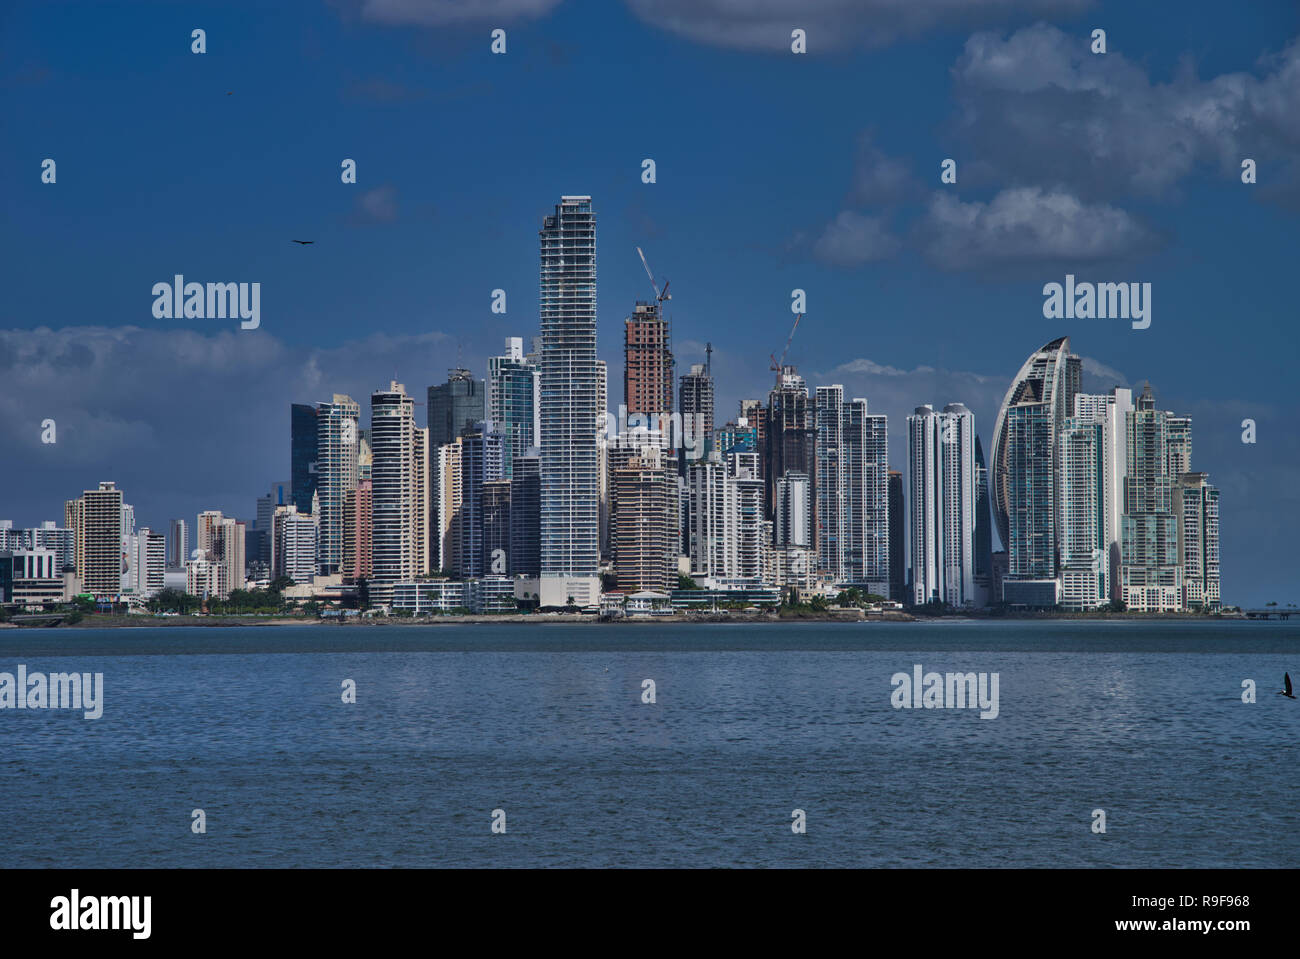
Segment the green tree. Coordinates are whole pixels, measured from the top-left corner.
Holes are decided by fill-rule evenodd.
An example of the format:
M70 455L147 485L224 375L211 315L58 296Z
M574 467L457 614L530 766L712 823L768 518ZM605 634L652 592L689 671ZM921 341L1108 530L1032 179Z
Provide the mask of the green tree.
M696 581L688 575L679 573L678 578L678 584L677 588L683 590L698 590L700 588Z

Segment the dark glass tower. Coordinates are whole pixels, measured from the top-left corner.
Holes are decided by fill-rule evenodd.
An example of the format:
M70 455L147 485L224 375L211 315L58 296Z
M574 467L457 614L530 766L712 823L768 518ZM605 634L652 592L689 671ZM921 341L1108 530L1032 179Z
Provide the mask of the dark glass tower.
M293 404L291 408L291 500L300 513L311 513L312 499L317 489L318 420L315 406L303 404Z

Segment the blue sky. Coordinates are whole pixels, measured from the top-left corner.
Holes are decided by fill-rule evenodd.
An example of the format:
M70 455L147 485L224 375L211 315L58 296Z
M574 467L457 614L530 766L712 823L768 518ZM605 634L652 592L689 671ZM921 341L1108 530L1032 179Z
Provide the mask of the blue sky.
M874 1L550 0L303 2L279 4L7 4L0 14L0 164L5 286L0 326L0 515L21 525L62 517L62 501L104 478L118 480L144 526L212 507L251 518L255 497L288 473L289 405L347 392L363 403L394 375L418 396L459 362L481 371L506 336L537 332L537 228L562 193L592 194L598 220L600 343L615 405L621 397L620 327L634 300L651 295L634 247L672 284L675 348L683 371L713 342L721 421L769 388L768 355L785 345L793 287L807 291L808 308L788 357L814 386L837 381L890 418L892 460L905 463L904 416L920 403L966 402L988 449L997 402L1027 353L1063 333L1087 360L1088 388L1153 383L1160 405L1194 416L1194 464L1222 488L1224 598L1248 604L1296 601L1293 546L1300 534L1294 387L1297 336L1294 276L1300 209L1300 14L1294 4L1085 3L1078 0L916 1L906 6ZM155 320L150 287L178 272L192 280L261 282L261 329L242 332L229 320ZM1122 320L1044 320L1041 288L1065 277L1153 284L1152 327L1138 332ZM1242 157L1258 161L1259 183L1240 183ZM789 52L792 28L807 30L808 54ZM507 54L489 53L492 28L507 30ZM940 162L957 159L958 183L940 184ZM1240 443L1242 419L1257 420L1258 444ZM358 183L339 182L344 157L358 161ZM42 419L58 423L58 443L40 444ZM1107 30L1107 54L1088 51L1095 27ZM507 314L490 312L492 289L507 290ZM206 30L207 53L190 53L193 28ZM656 160L657 183L640 182L644 157ZM45 157L57 161L57 183L40 180Z

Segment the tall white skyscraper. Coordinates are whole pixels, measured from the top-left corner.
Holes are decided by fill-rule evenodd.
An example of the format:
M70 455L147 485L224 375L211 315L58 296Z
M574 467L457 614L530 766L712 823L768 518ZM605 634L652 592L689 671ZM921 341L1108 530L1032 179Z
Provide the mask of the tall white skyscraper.
M598 412L603 385L596 354L596 258L595 219L590 196L564 196L540 230L541 429L540 602L542 606L595 605L599 600L599 516L600 474L597 436Z
M976 479L974 415L963 404L950 404L937 414L931 405L919 406L908 419L908 441L910 474L913 602L920 604L937 600L956 607L976 603L974 538L976 521Z
M1106 438L1104 422L1099 418L1070 417L1066 420L1059 439L1060 446L1062 517L1060 532L1061 567L1061 604L1068 609L1079 610L1099 607L1108 601L1107 570L1105 477L1106 471Z
M320 507L317 563L321 574L338 573L342 564L344 528L343 507L347 492L356 488L358 479L359 404L349 396L335 393L331 402L319 404L317 408L317 491L320 499Z
M413 401L402 384L393 381L387 390L376 391L371 398L373 571L371 594L373 604L386 606L391 600L392 584L412 579L419 574L419 471Z
M690 523L689 542L692 575L708 588L743 588L761 585L770 544L763 507L763 482L759 474L758 453L738 453L690 462L687 467Z
M873 593L889 595L888 473L887 423L886 416L869 414L865 398L844 399L843 389L839 384L816 388L813 416L815 460L816 538L819 571L834 582L858 585Z

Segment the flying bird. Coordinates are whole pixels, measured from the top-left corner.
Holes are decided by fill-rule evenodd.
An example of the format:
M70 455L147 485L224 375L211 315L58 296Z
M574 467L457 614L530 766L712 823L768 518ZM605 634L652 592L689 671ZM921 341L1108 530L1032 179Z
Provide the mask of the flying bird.
M228 91L226 95L229 96L229 95L233 95L233 91Z
M1295 699L1296 697L1293 693L1293 688L1289 673L1284 673L1285 690L1277 692L1279 695L1283 695L1289 698Z
M303 245L308 245L314 243L314 241L306 240L300 240L294 239L292 242Z

